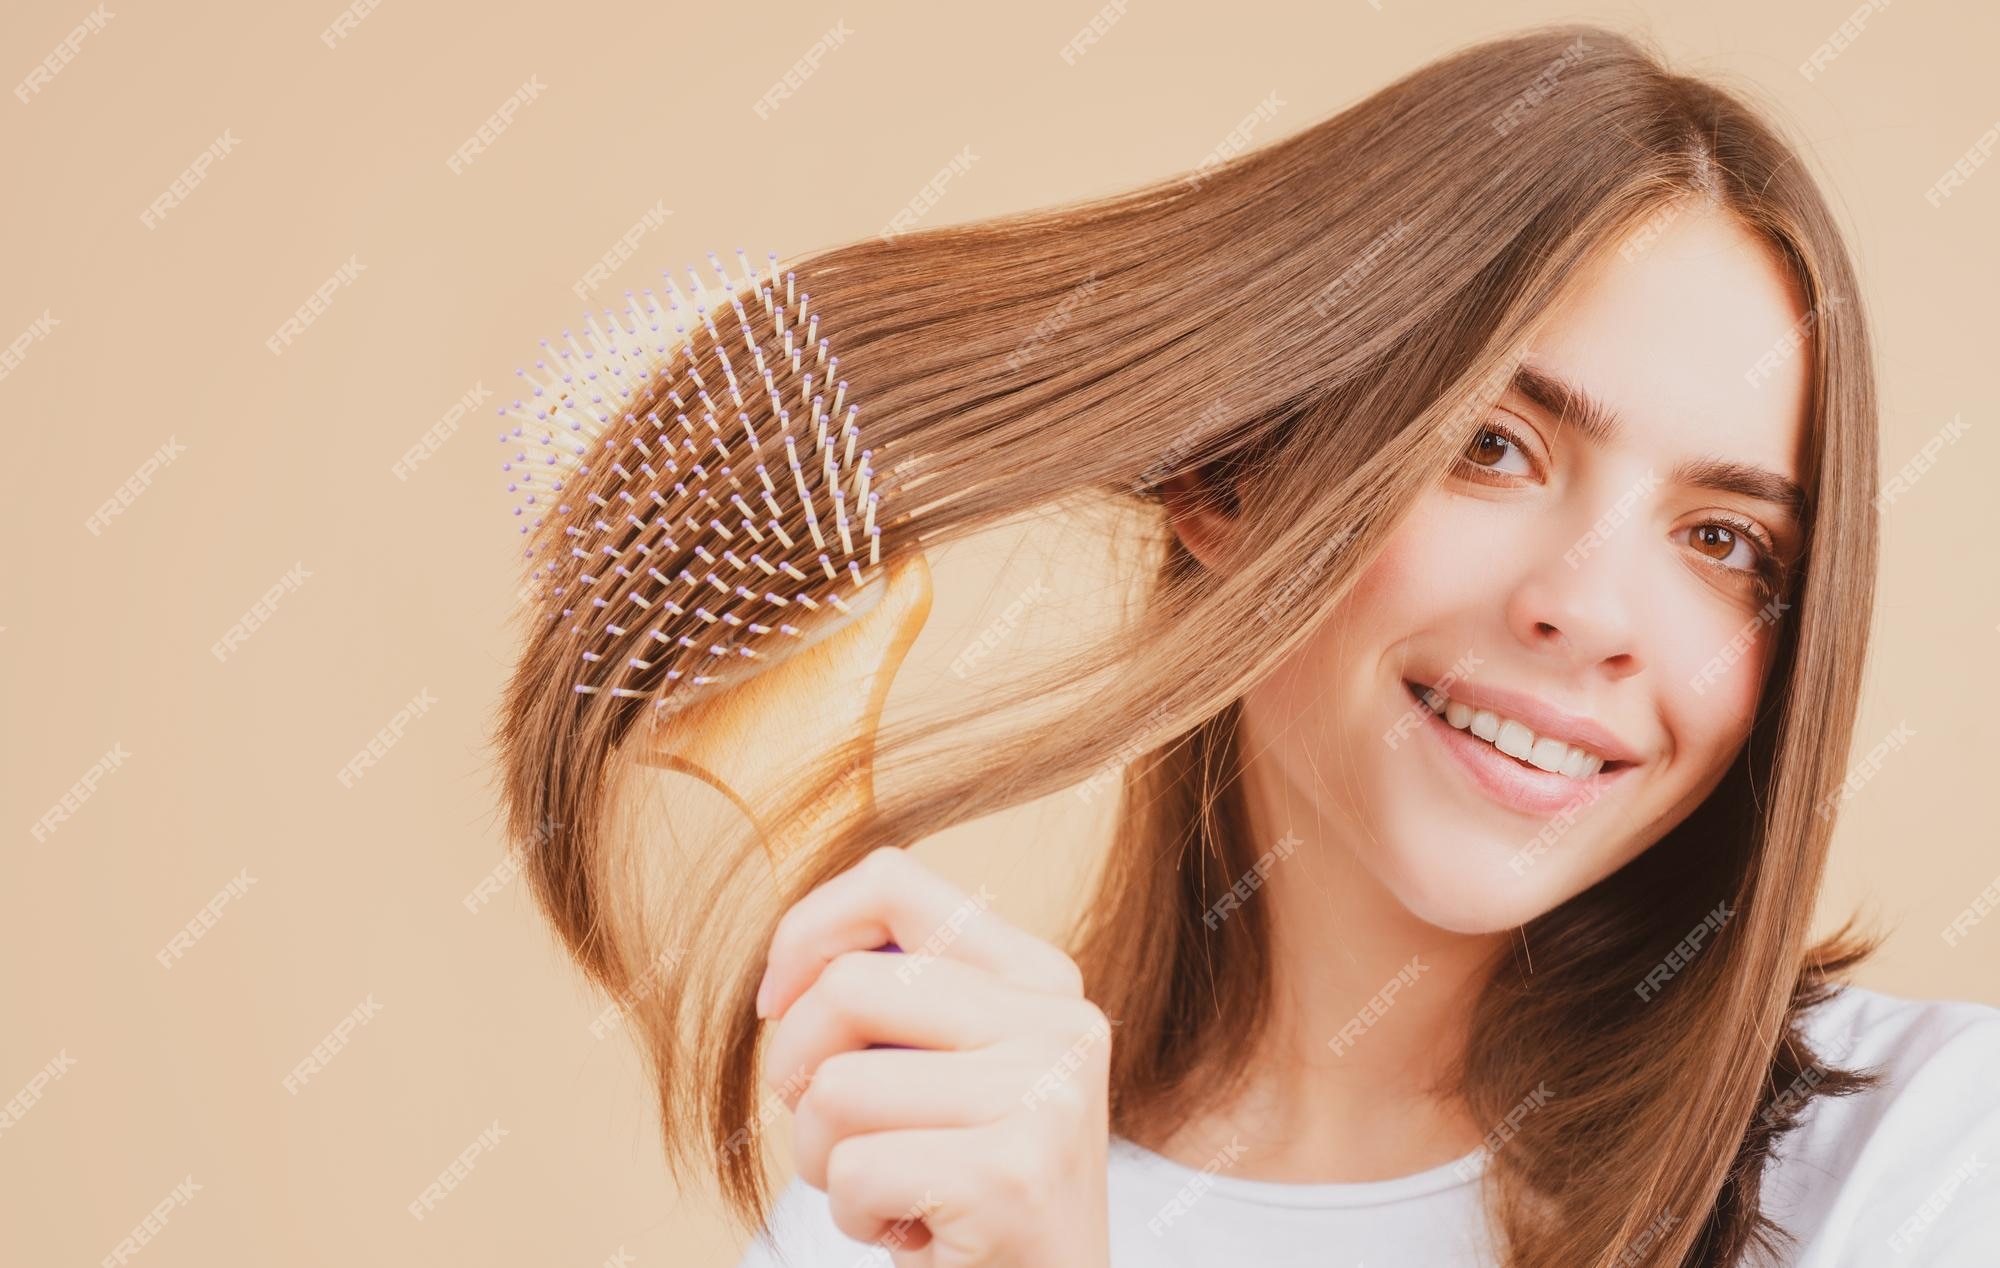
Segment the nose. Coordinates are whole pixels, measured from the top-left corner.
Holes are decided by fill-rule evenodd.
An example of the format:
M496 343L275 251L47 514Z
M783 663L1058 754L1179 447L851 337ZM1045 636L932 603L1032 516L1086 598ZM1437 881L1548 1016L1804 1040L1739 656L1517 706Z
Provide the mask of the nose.
M1531 567L1514 588L1508 600L1507 624L1518 640L1536 656L1556 658L1578 674L1593 672L1611 681L1635 675L1645 666L1633 584L1642 562L1626 552L1646 530L1639 522L1628 522L1577 545L1566 544L1538 553Z

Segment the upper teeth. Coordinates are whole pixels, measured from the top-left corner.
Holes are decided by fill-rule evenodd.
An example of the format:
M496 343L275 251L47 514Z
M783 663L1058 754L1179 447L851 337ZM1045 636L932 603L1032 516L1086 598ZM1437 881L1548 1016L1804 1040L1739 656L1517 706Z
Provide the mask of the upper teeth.
M1464 730L1491 743L1502 752L1548 771L1574 778L1587 778L1600 771L1606 759L1587 750L1552 737L1539 737L1523 723L1485 709L1477 709L1453 699L1433 687L1422 689L1425 702L1454 728Z

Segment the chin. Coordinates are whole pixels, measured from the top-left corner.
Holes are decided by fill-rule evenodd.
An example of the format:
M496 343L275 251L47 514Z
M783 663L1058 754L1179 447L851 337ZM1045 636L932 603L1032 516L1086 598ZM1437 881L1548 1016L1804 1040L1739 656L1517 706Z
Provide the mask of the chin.
M1556 861L1541 857L1518 870L1513 865L1515 853L1496 842L1485 842L1470 850L1463 839L1454 842L1450 857L1422 856L1422 852L1397 852L1395 859L1369 862L1393 897L1416 918L1447 932L1469 936L1500 933L1519 927L1559 905L1570 895L1562 891Z

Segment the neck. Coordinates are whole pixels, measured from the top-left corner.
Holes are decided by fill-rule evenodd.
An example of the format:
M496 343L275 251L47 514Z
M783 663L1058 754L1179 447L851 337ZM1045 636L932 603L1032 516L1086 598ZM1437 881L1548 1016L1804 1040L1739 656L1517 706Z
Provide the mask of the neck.
M1269 1024L1249 1060L1251 1074L1228 1104L1204 1111L1155 1148L1179 1161L1201 1167L1236 1143L1232 1175L1300 1183L1353 1182L1394 1178L1452 1161L1476 1148L1483 1136L1448 1084L1452 1067L1463 1051L1472 1004L1508 934L1458 934L1418 919L1360 862L1336 825L1322 820L1312 790L1296 787L1271 761L1248 753L1244 772L1257 854L1278 847L1265 879L1251 900L1272 929L1273 971Z

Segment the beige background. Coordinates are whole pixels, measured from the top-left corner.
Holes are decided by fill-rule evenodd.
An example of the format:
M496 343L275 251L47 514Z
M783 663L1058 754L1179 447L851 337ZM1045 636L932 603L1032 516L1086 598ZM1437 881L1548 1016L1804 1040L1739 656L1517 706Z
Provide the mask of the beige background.
M0 146L9 167L0 345L54 317L0 381L12 457L0 668L6 686L0 1104L53 1062L69 1067L0 1128L0 1258L15 1264L98 1264L189 1176L200 1187L135 1256L142 1266L282 1264L733 1264L741 1244L706 1195L666 1186L647 1092L628 1041L589 1033L601 1006L557 953L517 881L475 915L461 902L500 859L483 746L505 668L514 534L490 409L516 393L512 374L583 307L570 287L656 204L672 210L591 299L598 305L716 250L794 253L875 232L966 146L977 157L921 223L945 223L1123 187L1196 166L1274 91L1282 104L1251 141L1300 128L1452 46L1541 19L1584 16L1650 32L1687 65L1747 82L1803 135L1850 226L1878 326L1886 476L1957 416L1968 430L1886 515L1883 604L1856 754L1904 721L1916 735L1855 796L1841 826L1826 913L1861 907L1898 931L1863 981L1899 993L2000 1001L2000 919L1948 946L1940 932L2000 874L1989 802L2000 744L1988 722L2000 611L1992 561L1997 172L1982 169L1937 208L1923 194L2000 116L1989 60L2000 22L1986 4L1888 6L1812 78L1797 69L1855 8L1852 2L1566 6L1397 0L1225 5L1133 0L1072 66L1058 53L1100 10L1091 0L1006 5L453 5L386 0L327 47L339 4L116 5L40 92L0 98ZM1049 930L1088 860L1096 821L1075 798L1056 798L923 844L923 856L965 884L990 883L1007 915ZM898 692L937 682L968 639L1038 577L1082 595L1088 578L1043 540L960 551ZM88 0L34 1L0 10L0 76L18 84L91 13ZM421 1223L405 1207L496 1120L507 1133ZM264 341L351 257L364 269L279 357ZM446 160L531 75L545 88L460 175ZM345 1016L372 999L380 1009L295 1096L280 1083ZM411 698L436 700L350 789L335 775ZM406 481L391 466L476 385L492 393ZM840 21L851 33L767 119L752 105ZM130 755L43 841L31 827L114 746ZM168 970L155 953L244 873L255 880ZM236 144L153 228L140 215L225 132ZM306 573L225 662L209 648L295 566ZM97 534L84 521L170 442L182 450Z

